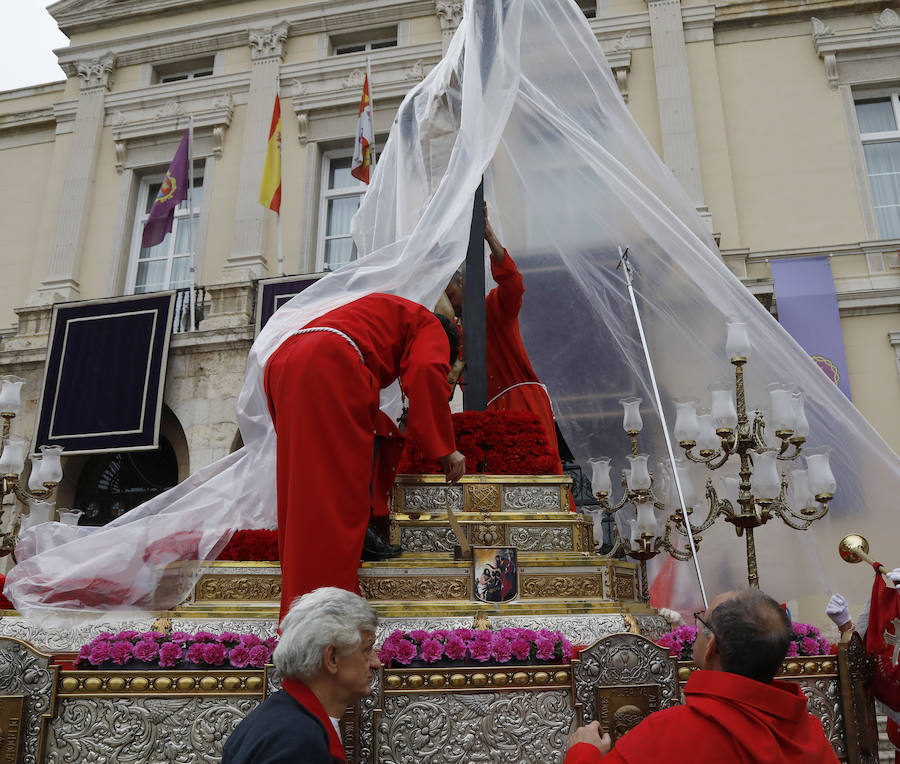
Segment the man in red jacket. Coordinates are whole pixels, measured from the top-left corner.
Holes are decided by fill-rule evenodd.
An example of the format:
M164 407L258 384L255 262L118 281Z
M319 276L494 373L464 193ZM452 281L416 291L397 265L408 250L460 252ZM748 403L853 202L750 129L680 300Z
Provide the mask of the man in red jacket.
M379 409L379 392L398 378L409 403L408 427L428 457L438 459L449 482L458 481L465 472L465 459L456 449L448 402L449 388L447 381L455 328L445 327L433 313L417 303L387 294L369 294L318 317L282 343L267 362L264 382L277 439L276 467L279 553L282 571L281 616L285 615L295 597L323 586L334 586L358 593L358 566L371 511L384 513L402 447L402 436L392 420ZM376 455L376 435L383 439Z
M653 713L617 741L613 750L609 734L603 734L596 721L573 732L564 764L637 764L662 759L668 764L717 762L765 764L834 764L838 761L818 719L808 713L806 697L798 684L773 679L787 653L792 634L790 618L779 604L759 590L724 593L714 601L705 615L697 614L701 629L694 644L693 660L701 669L692 673L684 689L685 704Z

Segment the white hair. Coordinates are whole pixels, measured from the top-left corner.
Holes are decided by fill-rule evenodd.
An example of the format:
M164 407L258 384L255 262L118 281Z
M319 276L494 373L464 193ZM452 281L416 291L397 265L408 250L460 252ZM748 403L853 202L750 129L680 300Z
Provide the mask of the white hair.
M341 655L351 652L361 644L361 631L375 632L378 621L377 614L365 599L351 592L336 587L322 587L295 599L280 625L282 634L273 655L273 661L282 676L302 680L311 678L321 666L324 651L329 645L333 645Z

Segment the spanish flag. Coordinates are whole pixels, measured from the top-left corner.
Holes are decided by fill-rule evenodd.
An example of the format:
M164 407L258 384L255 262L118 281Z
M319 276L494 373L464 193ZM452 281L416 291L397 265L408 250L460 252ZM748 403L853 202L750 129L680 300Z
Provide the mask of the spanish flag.
M368 77L366 74L359 110L358 121L351 167L351 175L364 183L369 184L371 161L371 147L374 142L374 133L372 111L369 89Z
M265 207L280 213L281 193L281 142L282 132L280 102L278 94L276 94L260 189L259 201Z

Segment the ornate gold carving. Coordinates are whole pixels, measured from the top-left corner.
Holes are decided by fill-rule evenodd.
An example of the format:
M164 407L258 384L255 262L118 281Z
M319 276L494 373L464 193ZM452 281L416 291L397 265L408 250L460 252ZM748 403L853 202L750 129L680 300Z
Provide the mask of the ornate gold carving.
M432 691L438 687L444 692L471 692L475 690L494 690L512 685L518 688L538 689L555 688L569 684L571 675L567 666L551 665L536 665L511 668L500 666L485 667L423 668L398 668L384 669L382 686L388 694L416 691Z
M505 544L505 526L487 523L483 524L475 524L469 526L470 544L485 546L497 546Z
M202 576L195 588L195 602L222 601L279 601L281 594L281 575L264 575L246 576L210 575Z
M465 486L465 498L464 511L469 512L483 512L488 513L501 511L501 486L492 484L469 484Z
M478 611L473 620L472 629L479 630L486 630L491 629L491 622L483 611Z
M443 576L436 578L428 578L408 576L398 577L361 577L360 582L360 589L362 596L369 600L467 600L471 598L470 585L470 576Z
M533 599L561 597L572 598L598 598L603 596L602 578L598 573L580 575L576 574L560 575L522 575L520 589L522 598Z
M637 596L636 587L636 576L634 571L624 571L614 568L611 573L612 577L612 598L619 601L631 601L636 600Z
M124 696L138 694L149 694L167 696L190 696L210 694L262 695L264 688L264 669L254 669L226 672L211 670L189 671L173 669L169 670L161 669L146 671L69 671L58 681L57 692L59 697L84 696Z

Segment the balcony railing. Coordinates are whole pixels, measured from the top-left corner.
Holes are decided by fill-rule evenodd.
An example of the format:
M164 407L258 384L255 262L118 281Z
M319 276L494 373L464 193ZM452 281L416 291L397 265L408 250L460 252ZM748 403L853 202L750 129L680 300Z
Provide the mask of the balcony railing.
M206 290L204 286L194 287L194 313L192 321L191 312L190 288L179 289L176 293L172 333L181 333L198 330L200 323L205 316L206 303L205 305Z

